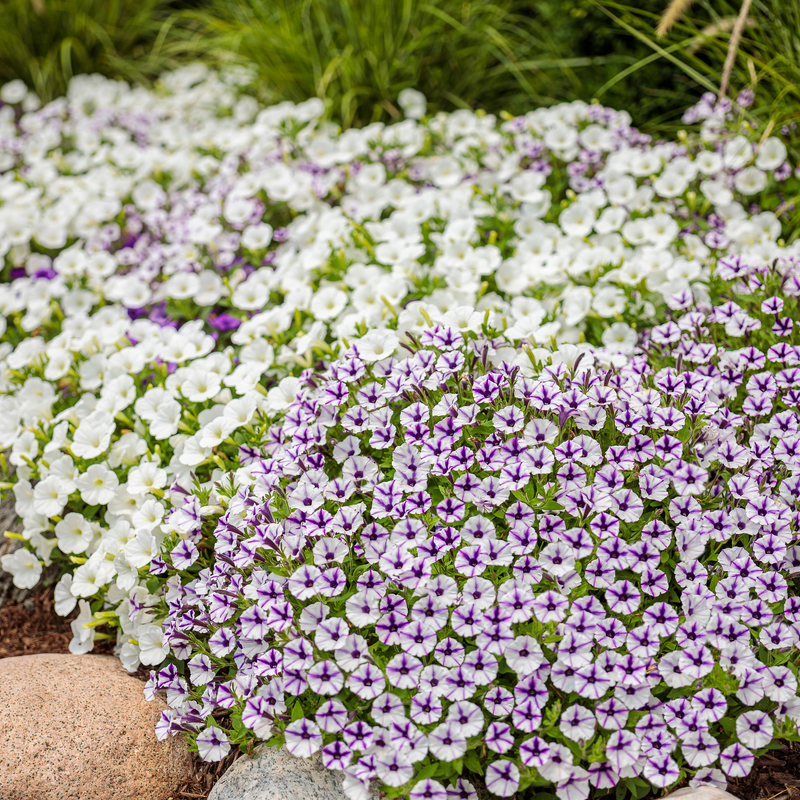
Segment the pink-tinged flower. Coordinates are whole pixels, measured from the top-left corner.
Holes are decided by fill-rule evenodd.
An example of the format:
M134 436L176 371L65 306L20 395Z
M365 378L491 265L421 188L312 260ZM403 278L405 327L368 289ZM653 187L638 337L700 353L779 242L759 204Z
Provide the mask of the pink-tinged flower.
M543 764L537 767L540 774L547 780L557 784L567 779L571 774L574 767L572 752L566 746L554 743L550 743L548 757Z
M615 771L608 762L594 762L588 766L588 778L592 786L599 789L610 789L617 785L620 779L620 775Z
M520 676L526 676L534 673L542 663L544 658L540 645L532 636L517 636L513 641L506 646L503 652L503 656L507 664Z
M289 724L284 731L284 735L287 748L291 754L297 757L308 758L320 749L322 745L322 737L318 725L304 717Z
M710 688L706 688L697 693L692 699L692 707L696 709L706 721L715 722L719 720L724 716L727 709L727 702L724 695L718 689Z
M512 713L512 722L515 728L525 733L531 733L539 728L542 720L542 714L539 708L533 700L530 699L518 702Z
M622 772L626 768L631 766L638 761L641 743L633 734L626 730L617 730L612 733L607 742L606 749L607 758L612 767L618 772Z
M598 704L595 708L595 715L600 726L608 730L619 730L623 728L627 722L629 711L616 697L612 697L607 700Z
M714 768L704 767L696 772L695 776L690 781L690 786L693 788L700 786L711 786L722 790L726 790L728 786L728 782L725 776L721 770Z
M773 723L768 714L761 711L751 710L743 713L736 719L736 730L737 736L742 743L752 749L760 749L767 746L773 737L774 731Z
M514 739L509 725L501 722L491 722L484 736L484 740L488 748L494 752L502 755L514 746Z
M400 631L407 622L406 618L397 612L391 611L379 620L375 625L375 631L382 643L388 645L396 645L400 643Z
M324 660L318 662L308 669L306 678L311 689L315 694L324 695L334 695L340 692L344 684L344 677L341 671L331 660Z
M315 584L317 579L321 573L320 569L312 565L304 564L293 573L289 578L286 585L289 591L299 600L306 600L313 596L317 591Z
M587 741L591 738L594 732L596 724L595 716L590 710L576 704L566 709L562 714L558 729L569 739L576 742Z
M589 797L590 788L589 775L587 771L578 767L573 767L568 776L557 784L556 789L556 794L559 800L585 800Z
M519 770L513 762L506 760L501 760L490 763L486 769L486 773L485 780L487 789L493 794L502 797L508 797L515 793L520 784Z
M350 632L346 622L342 617L333 617L323 620L318 624L314 639L315 645L321 650L330 652L338 649L344 646Z
M343 743L337 740L328 745L322 749L322 760L323 764L327 769L338 770L344 770L350 763L353 755L352 750Z
M549 590L535 597L534 612L538 621L544 624L550 622L561 622L566 615L569 605L569 600L563 595L552 590Z
M460 573L469 577L481 575L489 564L489 559L481 545L472 545L474 546L462 547L456 554L453 567Z
M579 666L575 671L574 682L575 680L575 691L583 698L594 700L599 700L606 692L611 685L611 680L596 663Z
M459 730L465 737L469 738L478 734L484 728L485 720L483 713L479 707L473 703L465 701L457 701L452 705L448 711L447 721L458 725Z
M695 680L700 678L712 671L715 663L713 655L703 644L696 647L688 647L681 651L678 661L678 665L681 671L688 677Z
M484 695L483 704L485 709L495 716L502 717L510 714L514 706L514 700L513 695L509 690L499 686L494 686Z
M454 633L463 637L472 637L478 634L481 630L483 626L483 619L479 609L475 603L468 603L464 605L454 608L451 617L451 623Z
M353 750L357 750L363 753L368 750L375 738L373 728L359 720L349 725L343 729L342 733L345 744Z
M380 725L388 726L395 722L402 722L405 718L405 707L402 700L394 694L387 692L376 697L373 701L371 711L371 715L374 721Z
M454 784L449 784L447 788L448 790L448 800L478 800L478 795L473 784L469 781L463 778L459 778Z
M305 670L284 667L284 689L286 693L298 697L306 691L308 687Z
M443 705L437 696L430 691L426 692L419 692L413 696L410 702L410 716L412 721L419 725L428 725L439 721L443 711Z
M710 733L701 730L687 735L683 740L681 746L681 750L684 757L689 765L695 768L708 766L716 761L720 753L720 748L718 742Z
M400 639L400 645L405 652L413 656L424 656L429 654L433 650L437 643L436 628L426 620L416 620L408 623L400 629L399 633Z
M392 658L386 666L386 674L390 683L397 688L404 689L412 689L417 687L419 676L423 667L422 663L417 657L404 653L400 653Z
M620 580L612 584L606 591L607 601L610 609L613 613L626 616L634 613L640 605L641 596L634 584L626 580Z
M187 569L196 561L199 556L199 551L196 545L187 539L183 539L178 544L170 553L173 565L176 569L181 570Z
M680 776L680 769L677 764L668 753L663 753L647 758L642 773L643 777L653 785L659 788L665 788L676 782Z
M368 663L361 666L347 678L346 685L350 689L362 699L369 700L376 698L383 692L386 686L386 681L381 671L372 664Z
M273 708L264 697L256 695L257 696L247 699L241 716L242 724L253 731L260 739L268 739L271 735L271 729L275 722L273 714Z
M347 723L348 719L348 713L346 708L342 702L336 699L332 699L325 702L320 706L315 715L315 720L321 729L329 733L336 733L342 730Z
M436 511L439 516L444 522L449 524L461 521L463 519L466 507L463 501L453 498L447 498L436 506Z
M549 761L550 755L550 747L546 741L537 736L534 736L523 741L519 747L520 758L525 766L537 768L544 766Z

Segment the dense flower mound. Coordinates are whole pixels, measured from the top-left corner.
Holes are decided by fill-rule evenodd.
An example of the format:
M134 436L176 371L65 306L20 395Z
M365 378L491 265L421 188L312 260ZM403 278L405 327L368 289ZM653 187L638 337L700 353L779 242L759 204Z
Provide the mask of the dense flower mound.
M0 88L0 446L8 451L24 547L1 560L19 587L32 587L52 560L62 565L55 606L65 616L79 605L71 651L88 653L97 638L114 638L125 667L159 666L147 690L166 689L171 707L158 734L185 732L208 761L259 739L345 770L348 794L360 798L375 780L393 797L473 797L475 775L497 796L554 784L563 800L624 786L636 797L684 778L716 784L743 774L774 737L797 736L796 653L800 609L790 582L797 566L798 312L800 245L781 240L781 194L797 191L782 141L746 129L728 102L705 100L691 113L704 120L700 137L656 144L632 128L627 113L576 102L505 119L468 111L426 117L424 97L405 91L402 122L342 132L324 121L318 101L265 107L239 93L240 76L193 67L165 76L158 93L93 76L73 80L67 97L42 108L17 82Z
M554 785L560 798L571 800L623 783L636 796L681 780L725 786L727 778L742 777L776 737L796 737L800 718L796 666L800 602L790 584L798 565L800 346L790 318L797 315L800 275L792 262L754 270L733 257L719 263L716 289L732 299L712 308L695 307L689 294L671 299L676 318L650 331L641 354L620 367L597 366L589 353L525 373L501 359L491 363L492 340L436 325L409 344L407 356L375 362L353 348L321 372L307 371L278 424L263 420L237 432L240 467L214 488L196 491L167 520L168 535L150 570L165 591L151 612L163 618L163 643L188 672L171 665L152 675L148 690L166 689L172 710L163 716L158 733L188 732L204 760L222 759L234 744L284 742L297 757L320 752L327 767L344 771L347 795L364 798L372 780L395 796L428 797L476 796L462 773L481 774L490 793L506 798L523 788Z
M2 559L2 567L14 574L15 585L29 589L38 582L44 567L56 560L64 572L56 591L56 610L66 616L80 603L81 616L73 624L72 652L91 651L96 637L117 636L124 665L134 671L140 663L157 666L167 654L162 638L151 639L139 633L141 626L151 625L152 615L145 611L126 622L131 609L147 594L147 572L168 530L165 518L199 482L218 480L238 464L237 432L287 409L301 387L297 377L286 376L268 390L260 382L272 359L272 346L265 342L243 346L235 358L231 347L215 352L215 341L196 320L177 329L144 319L132 320L120 307L106 306L91 317L65 321L63 332L49 342L39 337L27 337L14 351L5 343L8 395L0 398L0 441L11 447L8 459L15 469L13 490L26 548ZM401 340L391 331L375 330L357 339L362 359L379 361L397 350ZM547 349L524 347L504 334L496 339L501 351L491 356L520 364L528 375L534 369L529 355L550 358ZM585 352L610 363L626 361L624 354L569 345L568 351ZM484 313L485 324L500 324L497 314ZM108 623L120 624L115 634L103 629Z
M75 79L67 97L38 110L20 86L5 86L0 114L5 157L0 185L0 250L13 281L0 285L0 448L11 450L17 506L30 552L7 560L19 586L31 586L52 558L70 568L61 585L63 613L84 602L73 649L91 648L96 625L144 586L137 571L150 563L127 539L164 536L161 521L197 477L204 482L228 467L225 441L255 413L275 413L295 392L294 374L353 345L377 360L436 324L474 334L491 327L517 348L509 363L531 370L521 342L547 361L544 349L585 337L612 352L631 353L638 328L663 313L665 298L682 289L704 299L711 268L719 252L738 252L754 265L795 251L781 244L776 214L739 203L749 198L767 206L774 186L791 184L783 146L776 138L758 144L722 128L693 144L655 144L631 128L626 113L574 102L504 122L467 111L425 119L423 100L412 92L402 99L409 117L401 123L341 133L320 121L316 102L264 108L237 93L235 79L192 67L166 76L158 95L95 76ZM141 652L124 637L126 665L135 669ZM756 198L741 175L760 174ZM145 663L157 663L161 650L146 650Z

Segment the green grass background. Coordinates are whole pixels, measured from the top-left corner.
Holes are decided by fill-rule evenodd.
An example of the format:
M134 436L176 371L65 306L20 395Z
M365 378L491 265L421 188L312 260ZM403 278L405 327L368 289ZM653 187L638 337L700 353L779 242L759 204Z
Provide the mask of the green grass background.
M241 62L253 68L254 80L250 90L265 100L323 98L329 117L345 127L398 117L397 93L409 85L426 93L431 111L468 107L517 114L538 106L574 99L593 100L630 111L635 125L655 135L671 135L681 126L680 114L704 92L717 89L739 3L716 0L696 1L667 36L656 41L654 30L667 0L642 0L628 5L606 0L141 0L0 0L0 83L20 77L46 102L62 94L72 74L94 72L148 84L162 71L199 58L214 66ZM800 118L800 0L754 0L737 55L729 94L754 88L757 102L747 114L755 126L778 125L793 140L792 123Z

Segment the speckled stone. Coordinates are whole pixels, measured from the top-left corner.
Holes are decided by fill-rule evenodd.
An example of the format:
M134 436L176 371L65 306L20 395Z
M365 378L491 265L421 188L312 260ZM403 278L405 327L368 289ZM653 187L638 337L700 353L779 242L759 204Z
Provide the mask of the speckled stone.
M670 798L681 798L681 800L738 800L735 796L721 789L710 786L700 786L698 787L687 787L677 790L669 795L663 800L670 800Z
M181 740L171 737L165 742L158 742L153 729L165 704L158 699L148 703L143 696L143 683L125 671L114 656L45 654L0 659L0 799L5 800L165 800L191 772L190 758Z
M342 789L343 772L329 770L324 767L318 754L310 759L295 758L284 748L271 748L261 746L256 748L252 757L243 756L236 760L216 784L210 794L208 800L346 800ZM377 800L383 795L374 788L370 795L370 800Z

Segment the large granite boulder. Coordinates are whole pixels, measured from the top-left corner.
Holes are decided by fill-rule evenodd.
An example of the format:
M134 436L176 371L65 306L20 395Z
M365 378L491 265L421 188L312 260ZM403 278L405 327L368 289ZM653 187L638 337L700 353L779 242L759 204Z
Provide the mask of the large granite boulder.
M125 671L116 658L108 656L47 654L0 659L0 797L4 800L166 800L191 774L191 760L183 743L176 737L159 743L153 728L166 704L159 700L145 701L142 682Z

